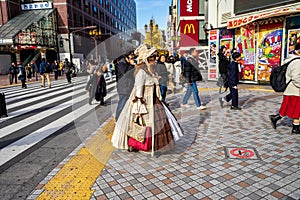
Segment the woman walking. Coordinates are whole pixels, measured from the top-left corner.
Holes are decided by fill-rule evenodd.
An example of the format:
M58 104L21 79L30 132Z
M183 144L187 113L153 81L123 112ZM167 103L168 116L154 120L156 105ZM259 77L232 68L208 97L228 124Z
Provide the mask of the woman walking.
M161 95L158 80L158 76L155 70L155 56L153 55L156 50L155 48L147 49L147 46L143 45L137 49L139 50L134 76L135 78L135 85L130 97L123 109L118 120L111 140L114 147L121 149L127 149L130 151L134 151L141 150L132 147L128 143L129 138L128 134L131 129L132 131L135 124L135 118L140 117L144 123L144 127L151 127L151 133L152 142L151 149L147 149L146 151L151 151L152 157L155 151L166 151L174 149L174 140L178 140L181 135L182 137L182 131L175 117L171 113L170 111L161 100Z
M271 115L269 116L272 123L273 128L276 129L277 127L277 121L281 119L282 117L286 116L293 119L293 124L292 133L299 134L300 132L299 123L300 125L300 44L297 44L293 53L295 53L288 58L285 63L290 62L290 63L287 68L286 74L286 78L287 84L289 81L289 83L283 94L283 101L278 115Z

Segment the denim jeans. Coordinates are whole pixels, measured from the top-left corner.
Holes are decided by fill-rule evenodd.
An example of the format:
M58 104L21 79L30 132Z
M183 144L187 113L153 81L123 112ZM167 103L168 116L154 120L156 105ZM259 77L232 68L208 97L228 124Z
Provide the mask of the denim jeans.
M163 85L160 85L161 94L162 98L162 100L165 104L167 89L167 87Z
M126 103L129 98L129 95L123 95L119 94L119 100L118 105L116 111L116 121L117 121L120 115L120 114L122 111Z
M200 96L199 98L198 90L196 82L192 82L192 84L188 84L188 86L185 96L184 96L182 104L187 104L188 100L190 97L193 92L193 96L197 107L200 107L201 105Z

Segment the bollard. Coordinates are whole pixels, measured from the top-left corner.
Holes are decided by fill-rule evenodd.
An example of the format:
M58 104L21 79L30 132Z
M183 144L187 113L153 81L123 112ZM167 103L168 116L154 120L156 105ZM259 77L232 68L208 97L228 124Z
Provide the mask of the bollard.
M4 93L0 93L0 115L1 119L3 117L8 117L7 112L5 97L5 94Z

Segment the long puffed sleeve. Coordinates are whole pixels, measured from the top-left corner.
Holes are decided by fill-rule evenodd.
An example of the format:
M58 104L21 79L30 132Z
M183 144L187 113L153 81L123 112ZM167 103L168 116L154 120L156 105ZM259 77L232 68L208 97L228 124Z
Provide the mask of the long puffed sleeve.
M133 105L132 112L134 114L144 114L148 113L146 107L146 103L144 100L144 95L145 77L145 73L143 70L139 70L137 74L136 73L135 82L135 87L136 91L135 98L133 101Z
M139 98L143 97L144 88L145 82L145 77L144 73L146 73L142 70L139 70L137 74L136 73L135 82L136 94L135 96Z
M289 71L288 69L289 73L290 78L291 76L292 82L297 88L300 88L300 60L296 59L298 60L294 60L289 67L290 67L290 69Z

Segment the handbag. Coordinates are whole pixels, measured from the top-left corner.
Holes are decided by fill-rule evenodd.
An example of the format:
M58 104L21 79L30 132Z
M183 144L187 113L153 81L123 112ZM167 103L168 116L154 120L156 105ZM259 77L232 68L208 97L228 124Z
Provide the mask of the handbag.
M133 138L138 141L140 142L144 142L145 139L146 127L144 122L142 116L136 116L134 120L133 126L132 127L127 134L129 137Z
M146 135L144 142L140 142L140 141L133 139L135 138L130 137L128 141L128 145L138 150L145 151L149 151L151 149L152 145L152 140L151 127L146 127L146 131L145 135Z

